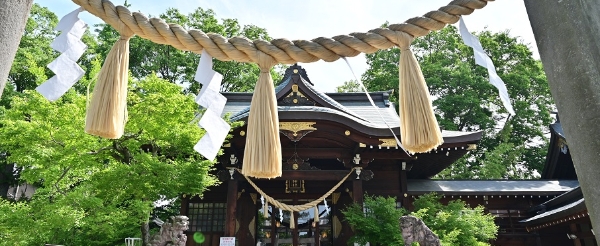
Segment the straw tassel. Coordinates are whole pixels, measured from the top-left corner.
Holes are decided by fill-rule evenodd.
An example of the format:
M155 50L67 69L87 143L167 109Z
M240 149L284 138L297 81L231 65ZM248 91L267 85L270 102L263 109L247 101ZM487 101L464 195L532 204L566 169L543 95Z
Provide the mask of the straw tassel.
M436 118L433 109L429 92L419 64L410 48L410 44L414 38L405 33L399 32L398 41L401 50L399 68L399 106L401 141L406 150L412 153L421 153L430 151L443 143L443 138Z
M281 150L279 132L279 124L277 108L277 104L273 82L270 72L270 68L276 64L275 60L270 56L259 51L258 54L259 60L260 74L252 99L247 124L247 135L242 170L242 174L249 177L262 178L275 178L282 176L281 161Z
M319 211L317 206L315 206L314 209L314 222L319 222Z
M290 211L290 229L294 229L295 227L295 220L294 211Z
M126 106L128 82L129 48L129 41L130 37L121 36L111 49L98 75L98 80L94 88L91 102L87 110L85 131L90 134L111 139L118 139L123 135L126 118Z

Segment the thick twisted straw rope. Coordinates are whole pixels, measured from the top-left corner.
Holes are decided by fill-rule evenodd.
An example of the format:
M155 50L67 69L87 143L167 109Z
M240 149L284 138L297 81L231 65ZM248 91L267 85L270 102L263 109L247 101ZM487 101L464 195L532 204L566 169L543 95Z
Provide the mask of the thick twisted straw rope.
M480 9L486 6L488 1L495 0L455 0L437 10L429 12L422 17L411 18L400 24L393 24L386 28L377 28L364 33L352 33L348 35L341 35L330 38L320 37L310 40L300 40L290 41L286 39L275 39L270 41L258 40L252 41L242 37L226 38L218 34L210 33L205 33L200 30L186 30L177 24L169 24L158 18L149 18L138 12L131 12L124 6L114 6L109 0L71 0L87 11L100 18L120 32L124 36L136 35L160 44L167 44L179 49L199 53L204 49L212 56L222 61L259 62L257 51L261 51L273 57L278 63L291 64L298 62L308 63L320 60L331 62L343 57L352 57L362 53L369 53L399 45L398 39L411 39L428 34L431 30L440 30L447 24L452 24L458 21L460 15L469 15L476 9Z
M299 205L290 205L280 202L269 196L263 191L247 176L243 175L246 179L255 189L260 194L264 197L266 201L267 201L276 207L280 208L287 211L291 211L300 212L316 206L320 203L327 197L331 195L340 185L344 183L347 178L355 171L354 167L350 172L331 189L321 197L315 200L305 204ZM237 169L236 170L241 174L241 170Z

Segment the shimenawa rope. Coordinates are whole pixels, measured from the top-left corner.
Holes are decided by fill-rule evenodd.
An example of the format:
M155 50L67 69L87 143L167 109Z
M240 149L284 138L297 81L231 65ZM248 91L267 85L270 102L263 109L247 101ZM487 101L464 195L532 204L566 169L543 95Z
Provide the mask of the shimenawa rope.
M440 30L447 24L456 23L461 15L469 15L476 9L480 9L486 6L489 0L455 0L437 10L431 11L421 17L410 18L401 24L393 24L386 28L377 28L364 33L359 32L346 35L339 35L331 38L321 37L310 40L299 40L275 39L270 41L258 40L252 41L242 37L226 38L218 34L210 33L205 33L200 30L187 30L176 24L167 24L164 20L157 18L149 18L138 12L131 12L124 6L115 6L109 0L71 0L75 3L112 26L121 33L131 33L159 44L167 44L179 49L199 53L204 49L212 56L222 61L259 62L257 51L261 51L273 57L278 63L291 64L298 62L308 63L320 60L331 62L343 57L353 57L361 53L369 53L399 45L396 40L405 36L400 33L405 33L414 38L426 35L433 30Z
M271 197L265 193L248 177L242 174L247 181L253 186L256 191L264 197L266 201L270 203L276 207L284 210L291 211L300 212L316 206L320 203L327 197L331 195L340 185L344 183L347 178L355 171L354 167L349 173L332 188L326 193L322 196L315 200L305 204L299 205L290 205L282 203ZM235 169L237 171L241 174L241 170Z

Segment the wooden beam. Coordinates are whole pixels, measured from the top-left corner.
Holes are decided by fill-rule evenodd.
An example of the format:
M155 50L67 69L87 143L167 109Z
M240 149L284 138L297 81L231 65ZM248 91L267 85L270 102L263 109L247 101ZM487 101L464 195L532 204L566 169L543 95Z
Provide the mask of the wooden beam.
M335 159L348 158L352 156L352 153L348 149L344 148L282 148L282 155L284 159L293 156L295 152L300 158L323 159Z
M284 170L282 172L282 176L274 179L275 180L324 180L322 181L329 180L338 181L342 179L347 175L350 170ZM374 176L371 170L365 170L363 169L359 179L366 181L369 180ZM356 178L356 174L354 173L348 178Z

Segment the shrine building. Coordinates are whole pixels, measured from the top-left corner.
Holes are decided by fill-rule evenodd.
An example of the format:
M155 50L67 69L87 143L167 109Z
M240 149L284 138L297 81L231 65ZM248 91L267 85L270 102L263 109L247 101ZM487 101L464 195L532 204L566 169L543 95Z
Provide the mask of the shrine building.
M241 169L246 141L246 125L231 130L233 137L224 146L224 154L219 158L214 171L221 181L220 185L211 187L200 197L182 196L181 214L189 217L188 245L219 245L219 237L235 237L239 245L303 245L346 245L353 232L340 211L354 202L362 203L365 194L397 198L397 206L411 210L413 200L420 195L432 192L442 195L442 202L460 198L471 206L482 205L495 217L499 230L497 239L489 243L496 245L596 245L574 170L563 135L558 134L554 124L548 158L541 180L440 180L431 178L455 162L469 151L475 149L482 136L482 132L462 132L442 130L444 144L428 153L409 155L397 146L394 135L399 136L399 117L394 106L389 100L389 92L369 92L375 106L371 104L365 93L322 93L316 89L303 68L295 65L288 68L281 83L275 89L278 107L282 156L282 176L274 179L251 179L260 190L281 202L291 205L304 204L319 198L343 181L323 203L318 204L318 222L316 222L314 208L291 215L289 211L280 212L276 207L269 207L267 217L263 216L263 206L260 193L235 169ZM247 120L252 93L222 93L228 100L223 114L229 115L232 122ZM191 239L196 232L202 233L206 241L200 244Z

